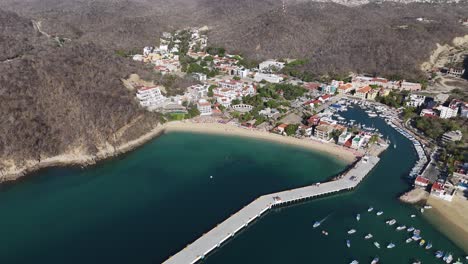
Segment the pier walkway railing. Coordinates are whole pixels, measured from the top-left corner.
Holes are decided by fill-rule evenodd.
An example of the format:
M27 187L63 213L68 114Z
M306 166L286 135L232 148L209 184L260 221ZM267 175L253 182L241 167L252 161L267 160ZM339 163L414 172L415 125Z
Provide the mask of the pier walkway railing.
M195 263L201 260L208 254L260 216L273 207L283 205L334 193L355 188L374 167L378 163L380 159L374 156L366 157L357 162L355 166L344 174L340 179L323 183L285 191L265 195L261 196L234 214L189 245L165 261L164 264L182 264Z

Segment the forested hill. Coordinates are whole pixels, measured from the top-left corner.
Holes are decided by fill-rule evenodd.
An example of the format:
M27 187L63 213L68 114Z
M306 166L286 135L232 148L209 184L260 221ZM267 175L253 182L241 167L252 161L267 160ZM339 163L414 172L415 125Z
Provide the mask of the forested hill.
M421 75L419 65L427 59L438 43L449 43L454 37L468 34L468 28L460 24L458 20L468 16L468 4L465 0L457 4L440 1L436 4L422 3L396 3L409 1L382 1L357 6L353 5L367 1L347 1L351 6L324 1L320 2L305 0L286 0L284 8L280 0L176 0L172 1L158 0L86 0L82 1L62 0L29 0L25 2L17 0L4 0L0 7L12 10L41 21L45 30L54 34L77 40L94 42L110 49L120 49L129 50L147 45L156 45L158 37L162 31L176 29L186 26L210 26L209 43L214 46L223 46L229 51L243 54L256 61L269 58L299 58L308 60L301 70L317 75L331 73L345 74L350 71L384 75L399 75L403 77L415 78ZM419 22L417 18L425 18Z
M95 44L70 43L61 47L55 42L39 34L30 21L10 12L0 11L0 24L4 25L0 41L0 102L0 168L5 169L12 165L21 166L26 162L32 160L36 161L64 153L93 154L100 148L108 144L117 145L136 138L149 131L158 119L140 107L134 98L134 93L126 89L122 84L121 79L138 70L132 64ZM115 133L123 127L132 124L121 134Z

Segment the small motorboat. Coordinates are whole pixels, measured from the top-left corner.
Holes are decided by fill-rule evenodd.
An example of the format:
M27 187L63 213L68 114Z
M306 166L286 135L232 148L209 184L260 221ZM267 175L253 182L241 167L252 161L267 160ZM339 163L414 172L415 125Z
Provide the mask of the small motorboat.
M412 232L416 229L414 227L410 227L406 230L409 232Z
M435 257L440 259L441 258L444 256L444 252L439 250L435 253Z
M411 264L421 264L421 262L422 261L416 260Z
M387 246L388 249L391 249L395 247L395 244L393 243L389 243Z
M315 228L321 225L321 222L320 221L316 221L313 225L313 228Z
M376 247L380 249L380 244L378 242L374 242L374 244Z
M391 226L395 224L396 222L396 220L394 219L392 219L386 222L386 223Z
M346 240L346 244L348 248L350 248L351 244L350 240Z
M380 211L375 214L378 216L379 216L383 214L383 211Z
M428 242L425 247L426 251L427 250L432 248L432 243L430 242Z
M322 230L322 234L325 234L323 235L328 236L328 232L324 230Z
M377 264L379 262L379 258L377 257L376 257L372 260L371 264Z
M414 218L417 216L413 214L409 217Z
M419 244L421 246L423 246L425 244L425 240L423 239L422 239Z
M453 257L451 253L446 254L443 258L443 260L447 263L451 263L453 261Z
M404 225L400 226L399 226L395 229L398 231L400 231L406 229L406 226Z
M430 205L426 205L425 204L424 209L432 209L432 206Z
M354 261L350 262L350 264L358 264L360 263L356 260L352 260Z
M360 214L357 214L356 216L356 220L359 221L360 219Z
M421 231L419 229L415 229L413 232L413 234L418 235L420 235Z
M408 238L407 240L406 238L406 243L409 243L413 241L413 239L412 238Z
M371 212L375 209L373 207L369 207L367 211L370 212Z
M356 232L356 230L355 229L351 229L346 233L351 234L357 233Z
M366 240L372 238L373 236L373 235L369 233L370 234L368 234L364 237Z
M416 241L421 240L421 237L418 235L413 235L412 238L412 240Z

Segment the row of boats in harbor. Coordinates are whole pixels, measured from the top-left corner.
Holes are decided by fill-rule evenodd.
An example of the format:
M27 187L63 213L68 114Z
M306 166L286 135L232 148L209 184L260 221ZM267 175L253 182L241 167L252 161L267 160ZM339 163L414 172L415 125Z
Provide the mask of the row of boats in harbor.
M424 149L420 142L410 134L401 128L397 126L389 119L387 119L387 123L397 131L412 142L416 151L418 155L418 160L412 169L409 175L410 178L416 178L421 173L428 161L428 159Z
M402 232L411 235L405 240L406 244L414 242L418 243L420 247L426 250L429 250L433 248L433 245L431 241L427 241L421 237L421 230L418 229L412 226L408 227L402 224L396 226L395 229L396 232ZM454 259L453 255L449 251L445 252L441 250L436 250L434 254L435 258L443 260L446 263L452 263ZM389 226L393 226L397 224L397 219L388 219L385 223ZM329 216L328 216L323 219L314 223L313 228L319 227ZM391 249L396 247L395 242L391 242L386 245L386 249ZM353 228L347 231L347 235L353 235L358 231ZM364 240L369 240L375 237L370 233L369 233L364 236ZM382 247L378 241L374 241L373 243L376 248L380 249ZM346 246L351 249L351 240L346 238ZM375 257L370 264L375 264L379 263L379 258ZM374 214L379 217L385 213L382 211L378 211ZM356 221L360 222L361 218L361 214L356 214ZM374 210L374 207L369 207L367 211L371 214ZM462 264L459 258L454 264ZM323 230L321 234L328 235L327 231ZM351 264L359 263L357 260L353 260ZM420 264L420 261L416 260L413 264ZM415 215L411 215L411 219L417 216Z

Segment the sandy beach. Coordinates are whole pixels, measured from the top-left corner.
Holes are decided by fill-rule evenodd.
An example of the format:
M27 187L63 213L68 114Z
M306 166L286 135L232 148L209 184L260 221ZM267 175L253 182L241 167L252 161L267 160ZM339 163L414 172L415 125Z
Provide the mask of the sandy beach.
M181 131L197 133L217 134L221 135L238 136L258 139L276 142L277 143L286 144L324 153L339 159L349 164L356 160L357 155L349 149L330 143L325 143L309 139L300 139L292 137L283 136L265 131L256 130L256 129L243 128L228 124L212 123L198 123L187 121L183 122L172 122L164 124L164 131L168 132Z
M68 166L77 165L86 166L95 164L98 161L116 156L132 150L140 146L162 134L175 131L184 132L202 133L224 135L237 136L260 139L309 149L315 151L321 152L339 159L350 165L355 160L358 154L349 149L344 148L333 144L324 143L308 139L300 139L278 135L265 131L261 131L254 129L241 128L233 125L214 122L200 122L188 120L169 122L158 126L144 135L136 139L116 147L109 145L101 148L96 155L92 155L84 154L80 149L76 149L69 153L43 159L39 161L32 160L26 161L26 165L22 167L16 167L13 165L0 171L0 175L1 181L12 181L33 172L44 168L56 166ZM15 164L11 160L10 164Z
M428 220L442 232L451 239L468 254L468 200L460 194L454 196L452 203L431 196L426 203L430 205L434 208L425 211L424 215Z

